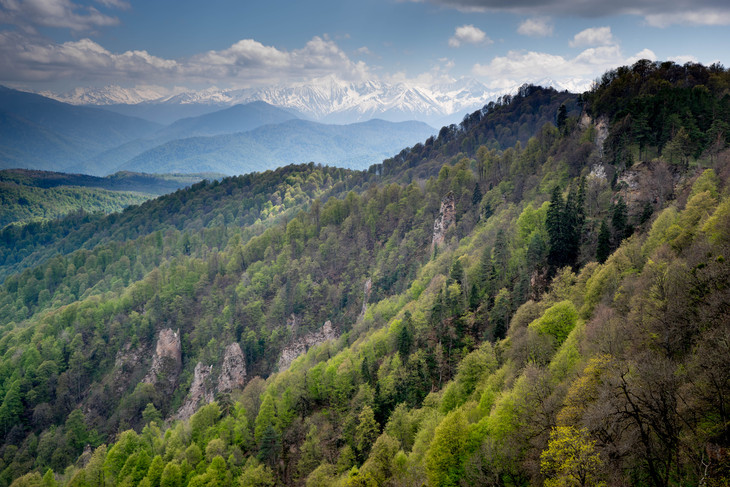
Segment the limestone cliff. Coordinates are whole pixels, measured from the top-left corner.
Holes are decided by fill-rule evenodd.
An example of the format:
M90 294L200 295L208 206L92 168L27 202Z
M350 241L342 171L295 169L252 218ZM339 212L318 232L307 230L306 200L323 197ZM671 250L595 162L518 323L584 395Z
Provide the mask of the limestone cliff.
M242 387L245 383L246 375L245 358L239 343L232 343L226 347L220 375L218 379L217 387L217 391L222 393L229 392L234 389Z
M183 404L180 408L175 416L176 419L187 419L191 417L199 407L212 402L214 398L213 392L208 380L211 374L213 366L205 366L198 361L194 370L194 375L189 392Z
M439 213L434 223L432 246L432 251L435 246L441 245L444 242L446 233L451 226L455 223L456 217L455 198L454 193L450 191L442 200Z
M142 381L147 383L154 384L164 392L168 394L172 392L177 384L178 377L182 369L182 359L181 342L179 330L176 332L169 328L165 328L159 332L152 363L149 371Z
M337 338L337 334L333 328L331 323L328 319L321 329L312 332L295 341L283 349L278 362L278 369L280 372L287 369L296 358L305 353L309 348Z

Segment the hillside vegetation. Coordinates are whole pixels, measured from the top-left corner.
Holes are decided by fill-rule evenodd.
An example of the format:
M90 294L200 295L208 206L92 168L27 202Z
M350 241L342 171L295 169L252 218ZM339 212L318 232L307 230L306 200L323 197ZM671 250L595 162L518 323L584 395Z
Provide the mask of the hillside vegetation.
M307 164L198 184L108 217L77 215L14 233L0 232L1 271L6 277L0 289L0 484L22 486L265 486L652 485L726 485L730 480L730 265L730 131L730 72L721 67L641 62L606 74L593 90L580 96L529 86L441 130L439 135L363 172Z

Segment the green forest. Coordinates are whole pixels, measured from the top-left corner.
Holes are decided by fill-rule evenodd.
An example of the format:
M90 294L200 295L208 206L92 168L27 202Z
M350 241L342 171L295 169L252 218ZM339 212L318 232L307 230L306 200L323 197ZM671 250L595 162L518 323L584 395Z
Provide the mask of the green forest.
M308 163L199 183L109 215L74 212L58 219L5 227L0 239L0 485L25 486L464 486L728 486L730 477L730 71L721 66L641 61L606 73L590 91L578 95L530 85L475 112L423 142L361 172Z

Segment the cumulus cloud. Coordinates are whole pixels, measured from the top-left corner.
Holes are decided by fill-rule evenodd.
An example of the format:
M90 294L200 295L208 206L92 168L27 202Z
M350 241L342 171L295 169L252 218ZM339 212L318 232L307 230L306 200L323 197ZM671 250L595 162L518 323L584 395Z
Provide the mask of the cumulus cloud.
M510 89L525 83L550 83L577 91L587 90L593 81L605 71L621 65L630 64L639 59L646 58L653 60L657 58L652 51L646 49L626 59L617 45L588 48L572 58L543 52L527 51L509 51L506 56L496 56L488 64L475 64L472 69L473 74L484 79L490 88L503 90Z
M725 0L665 0L659 2L655 0L624 0L602 1L567 0L426 0L432 3L468 12L479 11L483 12L494 11L510 12L525 15L574 15L591 18L626 14L643 16L649 25L662 27L674 24L713 25L730 25L730 3Z
M456 28L453 36L448 41L449 46L454 47L458 47L465 43L472 44L490 44L493 42L487 37L485 32L471 24L467 24Z
M517 34L533 37L543 37L552 36L554 28L548 17L541 17L539 18L530 18L523 21L519 26L517 30Z
M571 47L594 46L608 45L616 43L612 35L610 27L606 26L602 27L588 28L578 33L574 36L573 40L569 43Z
M33 32L38 26L70 29L74 31L87 31L95 28L114 25L120 23L117 18L104 14L92 6L83 6L75 4L69 0L0 0L0 23L15 25L26 31ZM118 0L103 0L102 3L108 6L122 6L126 3Z
M80 81L148 82L225 83L232 87L245 87L278 82L289 82L309 79L333 73L343 79L357 81L369 77L368 67L362 62L354 62L328 37L314 37L301 48L288 51L265 45L252 39L244 39L223 50L213 50L185 59L165 59L141 50L113 53L89 38L59 44L34 36L17 32L5 31L0 34L0 81L47 81L65 79Z

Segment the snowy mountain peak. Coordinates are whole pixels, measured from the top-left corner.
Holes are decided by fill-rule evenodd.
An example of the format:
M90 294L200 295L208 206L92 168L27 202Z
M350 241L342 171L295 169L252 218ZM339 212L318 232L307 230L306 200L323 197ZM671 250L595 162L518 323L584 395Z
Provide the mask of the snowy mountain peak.
M478 109L501 94L490 90L477 80L465 78L434 86L423 86L404 81L392 83L376 80L357 82L344 81L332 75L297 84L251 89L223 89L211 88L203 90L178 92L171 95L159 89L145 88L122 88L118 86L110 86L99 89L87 89L79 88L63 95L43 94L60 101L81 105L143 105L148 109L156 105L175 106L207 106L220 108L257 101L262 101L278 107L292 109L311 119L334 123L349 123L367 120L375 117L391 121L418 120L435 125L450 117L456 119L471 111Z

